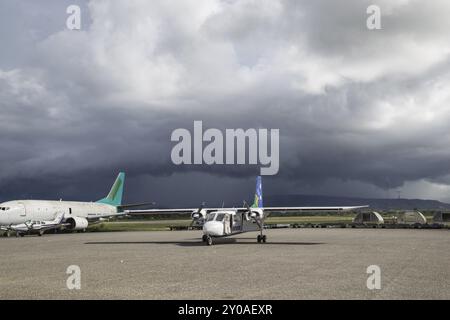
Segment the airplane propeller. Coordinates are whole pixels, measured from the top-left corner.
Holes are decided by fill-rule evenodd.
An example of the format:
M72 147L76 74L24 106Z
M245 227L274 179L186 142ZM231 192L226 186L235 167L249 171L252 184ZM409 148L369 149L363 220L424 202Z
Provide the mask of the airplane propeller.
M202 217L201 211L202 211L205 205L205 202L202 202L198 209L191 214L192 219L191 226L192 226L194 222Z
M242 202L244 203L244 207L247 209L246 214L249 218L253 217L257 218L259 215L259 213L257 212L252 211L251 208L245 200Z

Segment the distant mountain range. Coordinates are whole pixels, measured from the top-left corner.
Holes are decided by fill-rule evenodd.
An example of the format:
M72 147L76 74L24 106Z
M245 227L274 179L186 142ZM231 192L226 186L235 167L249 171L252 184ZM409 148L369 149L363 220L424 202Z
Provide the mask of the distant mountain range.
M450 209L450 204L441 202L436 200L410 199L403 199L363 198L329 196L313 195L280 195L264 196L264 206L346 206L369 205L371 209L378 210L410 210L414 209L423 210L446 210Z

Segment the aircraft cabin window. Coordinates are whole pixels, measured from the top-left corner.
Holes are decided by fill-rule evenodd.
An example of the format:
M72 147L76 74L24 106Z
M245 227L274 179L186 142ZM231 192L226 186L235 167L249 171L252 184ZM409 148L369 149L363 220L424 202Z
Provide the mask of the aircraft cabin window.
M216 221L222 221L224 218L225 214L221 213L223 214L218 214L216 218Z
M207 218L207 221L211 221L214 220L215 214L209 214Z

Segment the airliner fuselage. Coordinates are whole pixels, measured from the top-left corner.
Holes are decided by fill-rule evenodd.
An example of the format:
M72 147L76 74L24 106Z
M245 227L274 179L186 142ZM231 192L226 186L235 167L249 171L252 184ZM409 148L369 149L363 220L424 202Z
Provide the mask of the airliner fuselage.
M65 218L76 217L91 219L100 218L104 216L111 216L117 213L117 208L112 205L101 203L87 202L65 201L37 200L20 200L18 201L9 201L0 204L0 225L6 225L23 223L30 220L53 220L58 213L63 213Z

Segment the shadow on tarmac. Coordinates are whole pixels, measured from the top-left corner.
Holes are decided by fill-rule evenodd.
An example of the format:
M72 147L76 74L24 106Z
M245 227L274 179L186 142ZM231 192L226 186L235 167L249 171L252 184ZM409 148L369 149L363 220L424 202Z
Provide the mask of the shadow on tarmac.
M277 245L291 245L298 246L321 245L326 243L314 242L274 242L258 243L252 238L214 238L214 246L217 245L229 244L246 245L270 246ZM87 242L84 244L93 245L104 245L137 244L172 244L180 246L187 247L205 246L207 245L200 240L195 238L196 241L189 240L183 241L105 241ZM235 240L254 240L251 242L238 242Z

